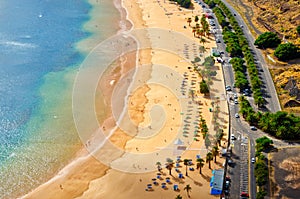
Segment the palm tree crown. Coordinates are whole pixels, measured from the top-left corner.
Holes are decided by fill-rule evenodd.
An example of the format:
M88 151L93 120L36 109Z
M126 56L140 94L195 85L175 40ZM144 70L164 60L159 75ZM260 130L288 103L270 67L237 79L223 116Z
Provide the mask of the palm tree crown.
M214 161L216 164L216 156L217 156L219 152L218 151L218 146L217 145L213 147L212 150L212 154L214 157Z
M197 161L197 170L199 167L200 172L199 170L200 174L202 174L202 169L204 165L204 160L201 158L199 158L195 161Z
M173 175L171 173L172 168L174 167L174 163L173 160L168 158L167 160L166 167L169 171L169 175Z
M189 163L190 160L188 159L184 159L184 164L186 167L186 176L188 176L187 167Z
M211 152L208 152L206 156L206 163L209 163L209 168L210 170L211 168L211 163L210 162L213 160L213 156Z

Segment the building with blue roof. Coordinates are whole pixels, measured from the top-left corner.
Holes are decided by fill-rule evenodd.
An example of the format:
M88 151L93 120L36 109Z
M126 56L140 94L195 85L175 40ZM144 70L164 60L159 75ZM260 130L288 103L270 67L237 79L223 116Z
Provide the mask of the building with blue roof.
M217 169L219 170L214 170L212 171L213 175L210 181L210 185L211 189L210 194L213 195L218 195L222 194L222 191L224 179L224 169Z

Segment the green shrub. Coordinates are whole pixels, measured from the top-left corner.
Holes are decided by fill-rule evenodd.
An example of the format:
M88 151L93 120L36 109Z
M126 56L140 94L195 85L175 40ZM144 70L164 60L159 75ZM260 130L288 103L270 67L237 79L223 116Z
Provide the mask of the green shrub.
M262 34L255 40L254 44L258 46L260 48L270 48L277 47L281 42L280 38L278 37L276 33L270 32L266 32Z
M299 58L300 56L300 49L295 45L291 43L286 43L284 44L280 44L276 49L274 53L274 54L279 60L284 61L292 59Z
M300 33L300 25L298 26L297 26L296 30L299 35Z

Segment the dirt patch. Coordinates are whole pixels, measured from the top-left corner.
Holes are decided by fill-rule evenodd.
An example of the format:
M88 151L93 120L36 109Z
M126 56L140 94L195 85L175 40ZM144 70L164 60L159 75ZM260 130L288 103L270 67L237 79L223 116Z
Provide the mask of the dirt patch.
M296 106L292 106L295 105L288 101L290 101L297 100L295 101L299 102L296 98L295 96L291 96L289 91L284 89L288 83L290 78L292 78L295 80L296 84L297 87L300 88L300 66L299 64L297 65L293 65L293 67L278 67L271 69L270 69L277 92L281 105L284 111L291 112L295 114L299 115L300 111L300 107L298 105Z
M299 198L300 192L300 152L299 147L295 148L286 148L278 150L278 152L270 154L271 158L270 162L272 167L271 170L271 193L272 198L281 198L294 199Z
M296 28L300 23L300 17L299 13L300 5L299 1L289 0L260 0L252 1L244 0L240 0L240 6L247 7L247 9L251 9L253 13L253 17L251 19L256 28L264 32L269 31L275 32L283 38L284 37L294 43L300 42L297 40L298 36L296 32Z

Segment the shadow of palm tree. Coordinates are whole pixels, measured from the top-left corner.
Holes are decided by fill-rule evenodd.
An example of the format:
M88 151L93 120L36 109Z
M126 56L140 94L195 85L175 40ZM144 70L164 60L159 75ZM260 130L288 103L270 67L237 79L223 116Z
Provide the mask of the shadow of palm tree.
M198 186L203 186L203 184L201 182L195 181L194 180L194 184Z
M200 175L208 182L210 182L210 177L206 175L202 174Z
M221 162L217 161L218 162L214 163L221 167L222 166L223 166Z
M194 184L198 186L203 186L203 184L201 182L197 181L193 178L189 176L187 177L190 178L192 181L193 179Z

